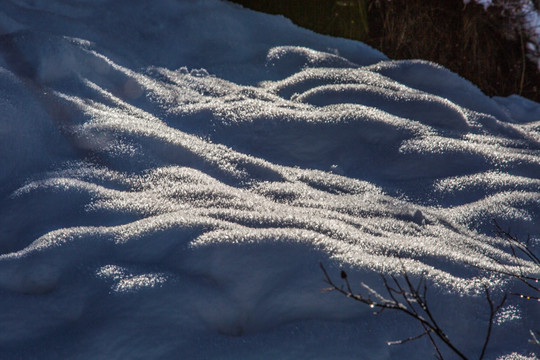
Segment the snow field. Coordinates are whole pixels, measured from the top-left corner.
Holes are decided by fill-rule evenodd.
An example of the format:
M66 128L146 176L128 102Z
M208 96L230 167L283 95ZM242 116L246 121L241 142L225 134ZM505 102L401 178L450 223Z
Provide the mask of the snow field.
M487 314L482 284L488 284L495 297L510 289L523 290L518 284L478 269L539 271L527 262L518 263L491 234L492 220L510 226L521 236L540 233L539 138L540 106L517 97L489 99L475 87L442 67L422 61L392 61L362 44L320 36L293 26L283 18L254 13L221 1L164 1L156 5L103 0L99 2L1 1L2 49L11 51L0 60L0 153L2 157L0 221L0 304L5 311L0 313L0 355L10 358L267 358L427 358L433 353L429 342L387 347L384 342L416 335L408 319L386 314L374 317L371 310L335 293L320 293L326 285L318 265L321 261L337 278L340 267L346 269L354 285L362 281L383 292L379 274L398 275L404 266L414 279L424 275L430 284L432 304L453 339L471 356L479 351ZM526 355L535 348L527 344L528 330L538 324L538 305L514 300L498 318L489 355L496 358L515 352Z

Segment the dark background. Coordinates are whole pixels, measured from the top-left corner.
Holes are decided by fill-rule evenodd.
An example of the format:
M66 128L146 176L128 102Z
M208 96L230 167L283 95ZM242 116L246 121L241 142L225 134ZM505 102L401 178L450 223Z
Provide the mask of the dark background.
M511 10L517 0L495 0L494 5L486 9L472 1L466 5L460 0L253 0L231 0L248 8L267 13L284 15L298 25L320 33L362 41L381 51L393 59L424 59L439 63L474 83L487 95L507 96L511 94L518 94L540 102L540 72L536 64L528 58L526 50L528 35L522 31L519 24L522 20L517 12ZM537 7L540 0L534 0Z

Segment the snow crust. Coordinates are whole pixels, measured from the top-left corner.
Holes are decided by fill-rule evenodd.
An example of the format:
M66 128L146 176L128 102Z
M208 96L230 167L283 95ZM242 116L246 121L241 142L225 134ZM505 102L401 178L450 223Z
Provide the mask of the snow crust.
M411 321L391 314L373 316L371 310L337 294L320 292L325 287L319 261L336 275L341 267L349 272L352 284L362 281L382 291L379 273L399 275L404 267L413 278L426 277L432 289L432 305L459 345L470 355L479 353L487 315L484 284L496 295L520 285L479 269L535 271L528 262L517 263L491 231L494 219L522 236L540 234L540 105L518 97L488 98L469 82L435 64L419 60L393 61L364 44L315 34L296 27L284 18L260 14L218 0L141 2L119 1L0 1L0 197L0 354L5 358L83 359L116 358L399 359L432 357L430 342L388 347L385 342L411 336ZM531 358L527 331L539 323L538 305L515 301L498 318L489 355L493 357Z

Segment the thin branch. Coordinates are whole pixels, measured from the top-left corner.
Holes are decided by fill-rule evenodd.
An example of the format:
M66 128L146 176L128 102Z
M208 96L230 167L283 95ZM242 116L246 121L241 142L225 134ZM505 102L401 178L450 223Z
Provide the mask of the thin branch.
M510 247L511 255L517 260L526 260L530 261L540 269L540 259L532 250L529 246L530 236L528 238L527 242L524 243L511 234L510 230L503 230L496 220L493 220L496 234L500 237L507 241L507 243ZM535 292L540 293L540 288L536 285L540 279L538 276L530 276L526 274L522 265L518 265L519 275L508 271L507 267L501 264L506 271L502 271L494 270L497 272L514 278L520 281ZM538 299L538 297L521 294L516 294L522 297L529 299ZM519 258L517 251L519 251L526 259Z
M360 292L354 293L346 272L341 269L341 278L345 284L339 287L331 278L321 262L320 266L331 288L325 290L335 290L355 300L379 309L375 314L379 314L385 309L397 310L415 319L424 330L421 334L397 341L389 341L388 345L403 344L427 336L436 352L439 359L444 359L437 343L441 340L455 355L464 360L468 359L453 343L438 323L427 302L428 285L425 276L420 276L418 282L413 282L403 262L399 258L402 270L400 279L393 275L380 275L386 291L385 296L362 282ZM484 268L473 264L468 264L487 272L504 275L519 280L540 295L540 288L536 285L540 278L529 275L529 270L524 266L525 262L531 262L540 269L540 259L529 246L530 236L526 243L520 241L508 231L503 230L498 223L494 221L496 235L505 239L514 262L513 269L495 257L487 256L501 266L503 270L497 269ZM486 283L484 289L489 308L489 319L479 359L482 360L487 352L496 316L505 303L508 295L517 295L523 298L540 301L540 296L533 296L516 293L506 293L500 301L496 304ZM540 346L540 332L531 330L531 342Z
M494 318L497 313L504 304L507 298L506 293L500 303L496 307L491 297L488 286L484 284L485 294L489 305L490 313L487 332L479 359L483 359L486 350L489 342L494 321Z
M418 335L404 339L400 340L392 341L387 341L387 345L397 345L402 344L419 339L427 335L432 331L430 330L428 330Z
M420 338L424 336L428 336L439 358L443 359L442 354L433 335L443 342L457 355L462 359L466 360L467 358L460 350L456 348L445 333L439 326L435 320L426 302L425 297L427 290L427 285L424 278L421 279L419 284L414 286L405 268L403 266L403 277L405 282L404 286L395 276L391 276L395 287L390 286L387 278L382 276L383 282L389 299L385 297L375 290L363 283L361 283L366 295L359 293L353 293L347 274L342 269L340 278L345 282L345 288L336 284L331 278L321 262L320 266L325 277L325 281L330 285L332 289L353 299L373 307L377 307L381 309L378 313L385 309L391 309L398 310L417 320L424 330L423 334L400 341L403 343ZM391 343L400 343L395 341Z
M535 335L535 331L531 330L528 332L530 332L532 339L531 338L530 342L539 346L540 346L540 332L536 331L536 333Z

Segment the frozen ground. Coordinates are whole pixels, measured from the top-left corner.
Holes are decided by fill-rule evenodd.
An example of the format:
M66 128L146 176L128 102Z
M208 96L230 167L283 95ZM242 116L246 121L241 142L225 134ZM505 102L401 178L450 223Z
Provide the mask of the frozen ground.
M337 279L340 267L347 270L354 285L362 281L380 290L379 273L397 274L404 265L413 278L424 275L430 284L430 305L451 338L471 359L479 356L489 314L482 288L488 283L495 299L519 285L478 268L501 269L499 262L516 265L492 233L492 220L537 243L540 232L540 105L516 96L492 99L483 95L475 86L438 65L421 61L393 61L361 43L321 36L295 26L283 18L253 12L219 0L136 2L124 0L0 0L0 310L0 358L18 359L433 359L433 349L427 339L388 347L385 342L420 334L419 324L387 311L375 317L372 310L335 293L325 293L320 261ZM539 327L540 305L511 297L496 322L487 358L515 359L535 355L527 330Z

